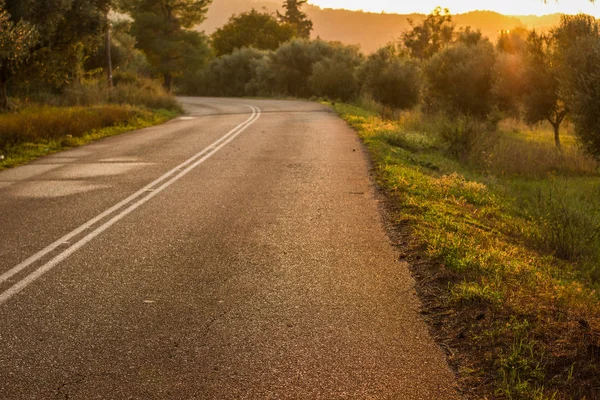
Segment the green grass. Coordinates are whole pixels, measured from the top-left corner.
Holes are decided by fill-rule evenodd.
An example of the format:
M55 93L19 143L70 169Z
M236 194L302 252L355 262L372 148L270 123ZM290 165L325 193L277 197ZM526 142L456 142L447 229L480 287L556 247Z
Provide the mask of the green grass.
M332 106L357 132L370 151L374 162L377 182L387 193L403 251L413 262L413 271L418 278L426 314L435 314L432 321L442 342L457 351L449 361L458 370L463 389L473 398L550 399L592 398L600 373L600 276L597 272L599 239L595 233L600 225L599 209L597 205L599 179L596 165L589 160L582 166L575 168L565 166L572 162L564 159L559 162L533 158L514 167L510 173L502 172L502 163L490 163L490 156L460 160L449 155L443 141L433 132L435 124L421 115L403 114L390 121L362 108L339 103ZM487 150L498 159L510 160L506 145L519 141L526 143L524 151L539 155L539 146L548 146L547 141L523 139L514 132L510 135L501 134L499 143ZM567 156L585 158L565 140ZM539 164L534 172L529 170L533 164Z
M53 153L69 148L83 145L98 139L162 123L180 114L176 111L160 110L152 110L124 105L103 105L87 107L67 107L33 106L25 108L16 113L0 114L0 166L0 170L21 165L41 156Z

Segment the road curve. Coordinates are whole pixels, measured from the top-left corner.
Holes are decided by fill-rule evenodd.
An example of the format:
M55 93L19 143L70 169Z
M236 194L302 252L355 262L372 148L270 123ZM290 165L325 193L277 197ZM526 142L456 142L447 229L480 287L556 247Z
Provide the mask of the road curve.
M407 266L400 262L383 229L365 155L355 134L327 108L314 103L294 101L182 98L188 115L167 124L114 137L37 160L28 165L0 173L0 399L457 399L454 378L418 313L419 304Z

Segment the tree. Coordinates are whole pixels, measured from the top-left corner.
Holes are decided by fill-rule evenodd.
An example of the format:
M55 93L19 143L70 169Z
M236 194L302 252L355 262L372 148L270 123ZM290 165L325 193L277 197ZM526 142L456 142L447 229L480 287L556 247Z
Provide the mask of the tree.
M443 9L437 6L432 13L419 25L415 25L412 19L408 19L412 29L401 36L401 40L404 45L409 51L411 56L421 59L428 59L449 45L453 42L454 32L455 27L452 23L452 18L448 9Z
M363 90L372 96L374 100L386 106L401 109L408 109L415 106L419 101L421 85L421 81L418 64L413 60L409 59L398 52L395 46L391 45L380 49L375 53L369 56L366 61L362 64L357 72L359 80L363 85Z
M279 23L275 17L268 13L263 13L252 9L251 11L232 16L227 24L215 31L211 37L212 41L212 46L217 56L233 53L234 49L240 49L246 47L252 47L261 50L275 50L283 43L292 39L294 35L294 30L291 25L283 23Z
M347 101L355 98L359 90L359 85L355 73L355 69L361 64L362 56L357 46L353 46L335 45L333 54L314 64L312 74L309 79L308 84L312 94L327 97L334 100L338 100Z
M331 56L335 50L332 44L319 40L312 41L296 39L282 45L272 54L268 65L270 69L261 75L262 80L269 83L272 87L272 92L280 94L302 97L310 97L311 91L308 82L313 73L314 66L321 61Z
M248 87L249 83L256 78L256 62L267 56L267 52L251 48L235 49L232 54L228 54L212 60L208 68L207 91L209 95L226 96L235 96L256 95Z
M306 14L299 9L308 1L306 0L285 0L283 7L285 11L282 15L278 10L277 14L281 22L294 27L297 37L307 39L309 39L313 28L313 23L308 18Z
M482 40L472 46L464 43L458 43L434 55L426 64L423 70L427 83L426 104L431 111L440 111L450 114L458 114L468 115L478 118L486 118L495 106L493 91L494 83L494 68L496 61L496 55L492 44L486 40Z
M523 97L526 95L525 77L525 53L517 53L513 54L500 51L497 55L497 59L494 69L495 81L493 91L499 110L515 118L521 118L522 114Z
M79 79L83 71L83 62L98 44L98 36L103 32L106 25L106 15L111 4L111 0L5 0L6 9L9 13L13 22L25 21L36 29L39 39L34 46L30 46L28 58L20 67L18 73L12 74L9 78L13 79L22 86L41 85L45 90L49 89L59 90L74 79Z
M546 120L552 125L554 132L556 149L561 149L560 132L560 126L569 112L560 91L559 82L559 72L553 52L554 43L552 36L539 35L534 31L528 36L524 76L525 86L523 101L526 122L533 124Z
M527 45L527 39L529 35L529 31L522 27L516 27L510 30L501 30L496 42L496 48L499 52L511 54L522 54L525 52Z
M10 108L6 85L11 75L15 73L17 69L30 55L30 51L37 41L37 33L34 27L26 22L20 21L16 23L11 20L10 15L6 9L4 0L0 0L0 110L5 110Z
M580 14L573 16L562 16L560 26L552 32L556 45L556 60L560 73L560 92L569 107L575 128L575 132L583 148L596 159L600 161L600 73L598 67L600 63L600 23L594 18L587 15Z
M150 71L150 67L144 55L140 50L136 48L136 40L130 33L131 22L123 20L112 23L111 34L111 48L110 48L112 64L115 71L115 82L119 79L118 75L129 74L142 74L149 75ZM86 70L98 70L104 68L106 64L106 44L104 41L97 50L87 58L84 66Z
M170 92L172 88L173 77L181 75L189 66L189 62L202 63L207 59L208 52L205 36L191 29L203 21L211 0L123 0L123 9L127 11L133 19L131 32L137 40L137 47L144 52L148 60L157 73L162 74L164 87Z
M455 35L455 42L463 43L469 46L477 45L481 41L484 39L482 32L479 30L474 30L471 26L467 26L460 29Z

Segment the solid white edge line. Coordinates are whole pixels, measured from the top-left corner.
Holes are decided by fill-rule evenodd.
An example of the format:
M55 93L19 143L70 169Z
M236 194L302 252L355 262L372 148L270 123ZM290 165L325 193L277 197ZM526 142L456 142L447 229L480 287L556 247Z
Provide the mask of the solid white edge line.
M0 294L0 305L4 302L66 258L95 237L162 191L197 167L242 133L260 117L261 113L257 107L249 106L253 112L251 117L218 140L197 154L137 192L60 239L0 276L0 284L4 281L66 242L92 225L138 197L146 192L147 195L74 244L21 280ZM148 189L163 181L192 162L194 163L159 187L148 193ZM194 162L198 157L202 157L198 161ZM204 155L209 149L210 152Z

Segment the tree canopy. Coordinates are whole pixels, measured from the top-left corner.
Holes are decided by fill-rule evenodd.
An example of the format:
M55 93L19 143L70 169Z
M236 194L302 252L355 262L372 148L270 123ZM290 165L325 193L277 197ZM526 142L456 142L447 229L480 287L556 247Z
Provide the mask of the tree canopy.
M526 121L533 124L546 120L553 126L555 135L555 144L557 148L561 148L559 129L561 124L568 113L568 109L559 90L559 75L554 54L554 42L552 36L540 35L534 31L529 36L527 42L527 49L524 75L525 85L523 100Z
M313 23L308 19L307 14L301 11L300 9L308 0L285 0L283 6L285 13L276 12L281 22L292 26L296 31L296 36L300 38L309 39L313 28Z
M133 35L137 40L137 47L142 50L157 73L162 74L165 88L170 91L172 87L173 77L182 73L184 69L190 67L190 63L195 64L203 64L206 60L208 53L208 48L204 35L190 29L203 21L211 0L123 0L123 9L127 11L133 19L131 31Z
M360 67L357 73L365 91L371 95L373 99L389 107L393 107L401 109L408 109L414 106L418 103L420 95L420 82L419 69L416 62L401 54L395 46L391 45L379 49L376 53L370 55Z
M452 22L452 17L448 9L443 9L438 7L419 25L414 25L413 21L409 19L412 30L405 32L400 39L413 57L421 59L428 59L448 45L453 42L455 26Z
M477 43L470 45L460 42L434 55L426 64L423 72L428 84L428 90L426 98L428 107L445 112L451 115L458 113L471 116L484 118L488 115L495 105L493 93L494 81L493 69L496 62L496 55L492 44L486 40L482 40Z
M584 149L598 160L600 159L600 75L598 67L600 63L600 22L591 16L580 14L573 16L562 16L560 26L552 32L556 45L556 61L559 67L560 92L568 106L571 113L575 128L575 132Z
M220 56L233 53L234 49L240 49L246 47L251 47L261 50L275 50L283 43L288 41L294 37L295 32L292 26L285 23L281 23L271 14L253 9L251 11L235 15L231 17L228 23L213 33L211 37L213 48L217 56Z
M30 55L31 48L36 44L38 37L37 32L32 25L22 20L16 23L11 20L11 17L5 7L5 2L0 0L0 110L9 108L8 98L6 90L6 84L9 78L15 71Z

